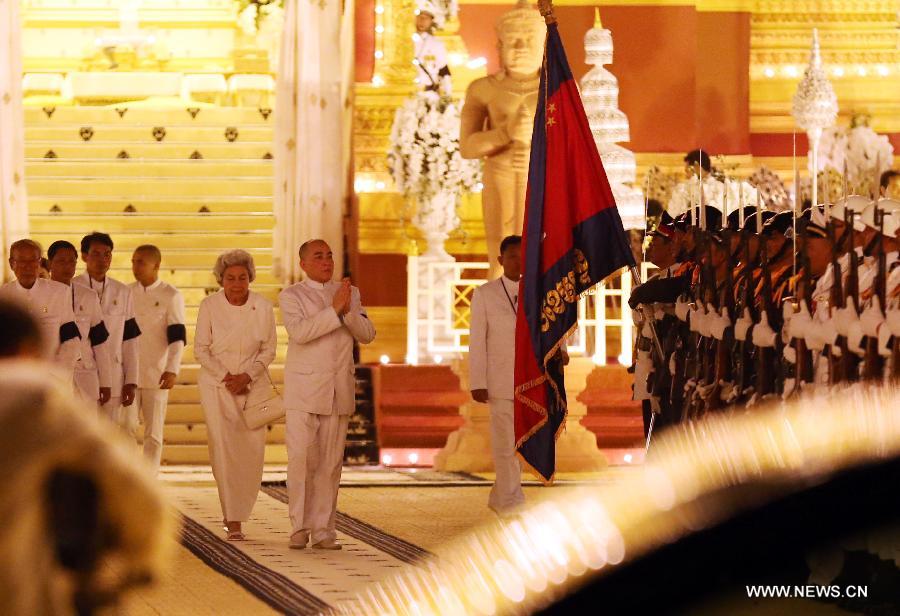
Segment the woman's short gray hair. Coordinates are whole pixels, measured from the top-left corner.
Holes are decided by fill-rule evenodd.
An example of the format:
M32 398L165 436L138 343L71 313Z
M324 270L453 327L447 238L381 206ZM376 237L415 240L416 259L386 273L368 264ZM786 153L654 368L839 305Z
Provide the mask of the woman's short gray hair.
M242 266L247 270L250 282L254 282L256 275L255 264L252 256L244 250L236 249L223 253L218 257L214 267L213 272L218 284L222 284L225 270L230 267L235 266Z

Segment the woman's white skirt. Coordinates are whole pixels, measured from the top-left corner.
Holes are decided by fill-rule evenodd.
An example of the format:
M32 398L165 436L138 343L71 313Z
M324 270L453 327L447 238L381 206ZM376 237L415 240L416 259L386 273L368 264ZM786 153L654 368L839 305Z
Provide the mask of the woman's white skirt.
M262 479L266 437L266 427L253 430L246 427L242 417L242 407L246 396L234 396L224 387L216 383L213 378L202 371L199 380L201 399L207 426L209 451L213 474L216 481L220 500L225 521L246 521L249 517L257 498Z

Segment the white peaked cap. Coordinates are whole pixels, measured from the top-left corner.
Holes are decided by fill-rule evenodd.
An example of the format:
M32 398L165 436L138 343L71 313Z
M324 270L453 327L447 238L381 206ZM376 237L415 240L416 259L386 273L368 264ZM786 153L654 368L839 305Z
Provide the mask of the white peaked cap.
M446 17L446 12L444 6L433 0L417 0L416 3L417 9L417 13L423 12L428 13L433 16L435 26L439 29L443 28Z
M839 221L843 221L845 212L848 208L860 215L872 202L870 198L857 195L852 195L837 201L830 209L830 217ZM865 226L857 215L854 219L854 229L860 232L864 230Z
M894 199L884 198L876 202L870 202L860 217L862 222L867 226L873 229L877 229L875 222L875 211L877 207L882 210L884 214L883 227L883 232L885 236L894 237L900 224L900 201Z

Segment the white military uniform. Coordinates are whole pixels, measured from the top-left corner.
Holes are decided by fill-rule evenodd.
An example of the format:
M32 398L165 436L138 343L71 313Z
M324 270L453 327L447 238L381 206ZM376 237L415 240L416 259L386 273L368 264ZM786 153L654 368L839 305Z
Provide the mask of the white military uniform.
M488 505L494 511L501 512L525 503L521 485L521 468L515 449L514 416L514 391L515 331L518 289L518 284L503 276L477 288L472 295L469 348L470 390L484 389L488 391L490 413L491 447L495 467L496 479L489 496Z
M443 96L450 96L452 92L452 86L445 45L440 38L429 32L421 33L416 32L413 36L415 51L415 61L417 68L417 82L420 88L437 92Z
M293 533L307 531L313 544L335 539L335 511L348 421L355 408L355 386L353 352L354 340L366 345L375 338L375 329L362 307L358 288L352 287L350 311L340 319L332 306L334 296L340 287L338 282L319 283L307 280L287 288L279 295L279 303L289 340L285 369L284 401L286 410L289 510Z
M160 388L160 377L165 372L178 374L186 341L185 314L185 303L182 293L173 286L161 280L157 280L146 288L139 282L131 283L135 315L141 334L139 341L140 367L138 387L135 403L144 426L143 453L154 470L159 470L163 443L163 433L169 390Z
M97 406L101 387L111 387L112 379L110 349L108 341L109 334L104 321L98 295L91 290L78 284L70 284L69 294L81 338L81 348L80 357L75 367L74 381L76 391L87 403Z
M134 317L132 290L127 285L107 276L103 282L94 281L86 271L73 279L73 284L78 284L93 290L98 296L104 321L109 334L108 340L111 370L110 386L112 390L110 400L101 407L102 412L131 436L135 435L138 423L136 405L123 406L121 396L124 384L138 384L139 364L138 338L141 332Z
M248 429L242 415L246 396L230 394L223 381L226 375L249 374L252 382L265 377L267 367L275 358L277 342L273 306L263 297L251 291L245 304L238 306L229 303L222 290L205 298L200 305L194 339L194 353L201 367L199 380L201 400L206 421L210 458L225 521L242 522L248 519L256 500L262 477L266 435L266 428Z
M60 371L59 375L64 383L71 383L76 363L80 356L80 336L66 285L52 280L37 278L30 289L26 289L16 280L7 283L0 287L0 296L23 306L39 325L43 340L45 356L53 359Z

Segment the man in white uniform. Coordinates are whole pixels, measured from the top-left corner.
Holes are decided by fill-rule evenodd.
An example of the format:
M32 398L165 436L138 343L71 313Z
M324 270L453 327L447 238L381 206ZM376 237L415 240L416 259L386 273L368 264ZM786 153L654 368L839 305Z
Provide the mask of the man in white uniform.
M132 259L132 269L136 282L131 285L135 315L141 334L139 338L140 366L138 388L135 405L144 424L143 453L154 470L158 471L161 458L165 417L169 390L173 387L180 368L183 351L186 344L185 304L181 291L158 278L162 255L155 245L142 245L135 249Z
M98 296L105 324L109 333L108 341L111 361L111 396L108 402L101 407L101 411L131 436L135 435L138 422L136 408L133 404L136 394L139 371L139 359L138 338L141 333L134 316L132 290L125 284L107 276L112 260L113 242L109 235L97 231L84 237L81 242L81 255L87 270L72 281L93 290Z
M415 23L417 32L413 35L414 45L414 61L417 67L417 82L419 87L425 91L433 91L444 97L452 97L452 84L445 45L434 33L435 28L443 28L445 17L444 11L433 0L419 0Z
M482 403L488 403L490 408L491 447L497 477L489 495L488 506L498 514L524 504L524 496L521 486L521 466L516 456L513 407L514 391L515 329L521 267L521 236L513 235L502 239L498 261L503 269L502 276L477 288L472 295L469 346L470 387L473 400Z
M11 244L9 264L17 279L0 287L0 297L16 302L23 306L38 323L42 331L45 357L53 359L55 364L60 370L60 377L64 382L71 384L73 371L80 354L80 336L67 289L64 285L50 280L39 278L39 271L42 254L41 246L30 239L22 239Z
M60 240L53 243L48 249L49 268L52 280L69 287L69 296L81 338L80 356L75 366L74 375L75 391L88 403L100 407L109 400L111 395L111 370L108 341L109 335L104 322L98 296L89 289L81 286L72 284L78 260L78 251L72 244L64 240Z
M278 299L289 341L285 369L284 404L286 412L286 436L288 455L287 483L292 530L290 548L301 549L311 542L313 549L342 549L336 541L335 512L348 421L355 408L355 387L353 354L354 340L366 345L375 338L375 329L362 307L358 289L346 278L339 282L332 281L334 266L332 251L324 240L310 240L299 247L300 266L306 274L306 279L283 290Z

